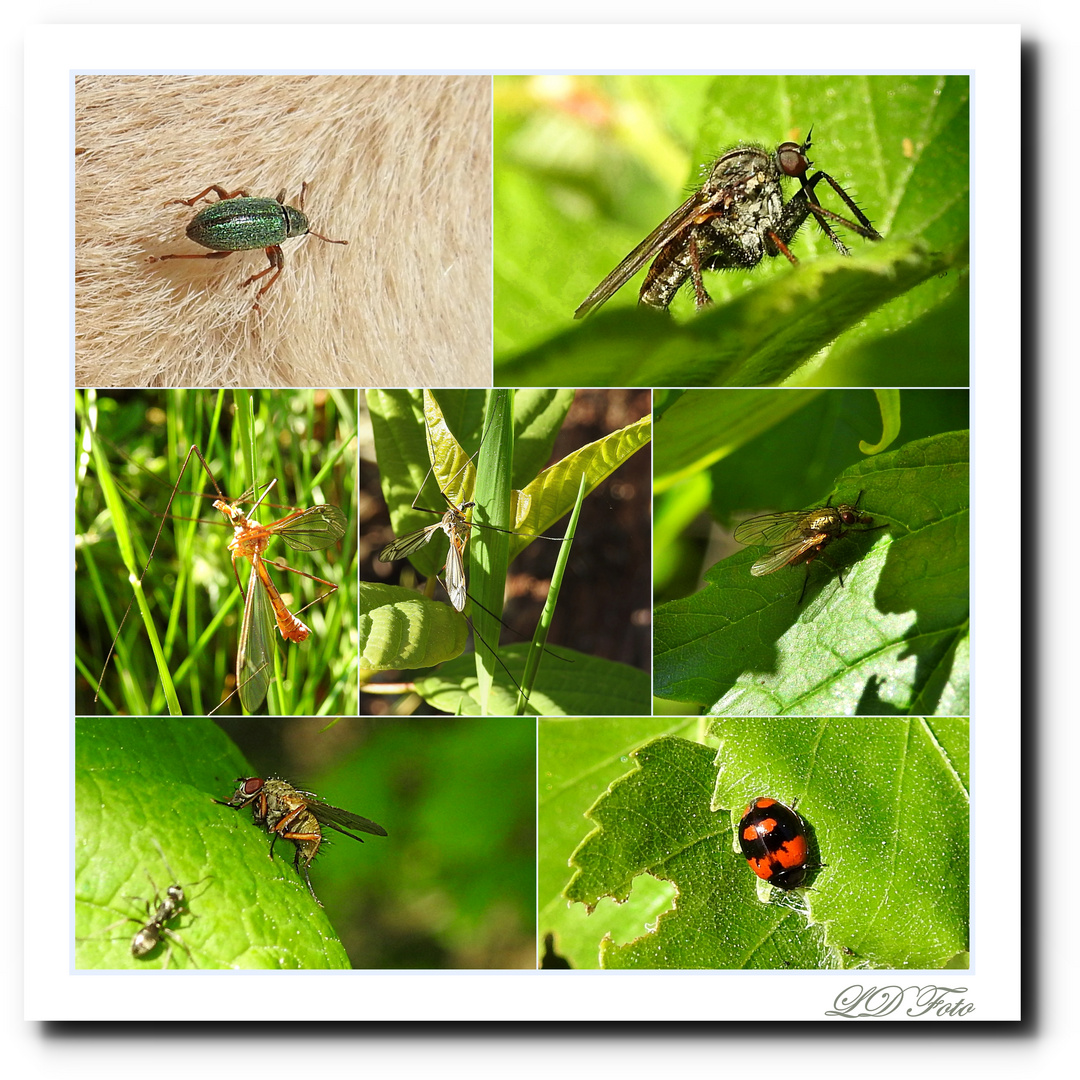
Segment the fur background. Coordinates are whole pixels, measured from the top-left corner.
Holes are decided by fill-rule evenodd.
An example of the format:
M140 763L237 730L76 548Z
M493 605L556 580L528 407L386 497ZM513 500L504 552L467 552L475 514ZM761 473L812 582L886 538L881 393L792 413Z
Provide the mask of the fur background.
M76 379L79 386L490 386L492 302L491 79L479 76L92 76L75 79ZM285 241L283 273L253 311L256 284L240 290L240 282L269 265L261 248L216 260L146 261L151 254L202 252L184 233L198 207L163 206L169 199L190 198L212 183L273 199L284 187L288 204L296 205L303 181L309 182L304 210L314 231L349 244L331 246L312 236Z

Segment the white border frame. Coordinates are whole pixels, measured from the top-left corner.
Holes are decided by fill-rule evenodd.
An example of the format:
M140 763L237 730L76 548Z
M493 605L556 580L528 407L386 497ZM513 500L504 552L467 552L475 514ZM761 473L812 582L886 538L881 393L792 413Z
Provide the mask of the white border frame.
M27 493L41 476L71 477L73 371L69 260L73 242L70 190L70 75L82 70L165 71L447 71L493 74L532 71L720 72L718 61L737 56L744 73L776 71L777 57L824 55L798 45L827 34L829 58L874 58L874 72L968 72L972 75L972 163L984 162L984 187L973 190L972 315L973 539L985 510L1020 488L1020 221L1001 206L1020 192L1020 29L1014 26L433 26L246 26L234 36L200 26L82 26L31 28L26 53L25 385L27 397ZM25 774L27 842L25 846L25 1017L32 1019L269 1019L267 1003L310 999L320 1020L760 1020L762 1002L770 1002L769 1019L824 1019L835 995L858 979L851 972L508 972L180 973L150 994L141 974L70 971L70 874L56 850L74 834L71 799L73 651L58 675L53 648L58 597L47 604L29 602L25 612ZM873 973L876 984L964 986L963 998L976 1004L970 1020L1008 1020L1020 1017L1019 873L1001 872L1020 857L1019 582L1015 554L993 540L973 544L973 728L972 929L973 968L968 972ZM45 538L29 513L25 550L67 590L66 610L72 615L69 512ZM68 393L44 405L51 370L68 360Z

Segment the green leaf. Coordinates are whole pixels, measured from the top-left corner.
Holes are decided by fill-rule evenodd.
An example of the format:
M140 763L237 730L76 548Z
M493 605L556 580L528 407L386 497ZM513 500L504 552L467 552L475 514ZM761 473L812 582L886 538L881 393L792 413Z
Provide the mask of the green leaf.
M653 717L545 718L539 721L538 753L539 797L538 861L539 937L555 933L557 950L576 968L597 968L600 940L608 933L621 942L635 937L664 910L669 909L674 893L669 884L647 877L639 877L629 901L618 905L604 898L589 916L581 904L568 904L562 892L569 878L568 859L587 829L584 813L615 779L623 775L631 765L630 751L663 734L678 734L690 739L704 732L703 721L697 719Z
M814 390L794 390L780 394L767 390L747 390L741 393L720 394L701 390L688 390L675 401L657 422L658 437L654 447L654 494L663 493L684 478L710 466L774 427L790 415L807 406L822 391Z
M708 81L686 76L580 77L572 81L567 100L528 96L529 81L509 76L497 78L495 194L496 385L756 385L791 378L823 385L967 385L967 250L969 229L968 78L961 76L844 76L724 76ZM671 319L633 311L637 283L627 284L598 315L576 326L571 316L583 297L670 212L700 183L698 168L732 145L749 142L771 148L786 138L803 137L813 124L812 160L852 194L888 241L882 245L846 234L854 259L840 257L812 221L807 223L793 242L800 266L769 258L751 272L705 273L716 308L696 319L689 296L677 297ZM830 190L823 205L842 213L847 209Z
M603 897L634 903L634 895L654 878L674 888L670 903L624 945L605 935L604 921L592 932L602 966L612 968L942 968L968 949L968 724L966 719L879 719L867 720L715 720L709 734L721 741L719 750L666 735L632 753L637 768L613 782L586 812L595 827L570 856L574 873L564 892L568 900L594 909ZM734 827L750 799L766 794L797 806L808 827L812 855L825 865L813 872L811 889L783 893L754 878L739 850ZM558 762L560 776L571 776L603 756L599 744L605 733L554 732L557 754L544 754L553 728L541 725L541 787L555 783L544 763ZM574 757L573 735L582 734L581 758ZM613 723L608 746L617 747L621 733Z
M869 714L951 711L966 714L968 703L967 639L969 631L969 480L967 431L921 439L863 461L838 476L830 494L833 503L859 503L884 530L851 529L806 570L793 566L762 577L752 577L749 569L764 549L751 547L718 563L705 573L706 587L688 598L657 606L654 619L654 692L661 697L700 704L716 715ZM805 574L809 573L804 603L798 603Z
M468 620L448 604L431 599L413 590L395 586L360 583L360 640L363 644L360 660L361 668L366 671L429 667L462 654L469 632Z
M650 681L647 673L627 665L591 656L560 646L549 650L558 656L545 654L529 699L528 710L533 715L558 715L586 713L596 715L648 713L650 704ZM470 656L461 656L442 665L436 672L416 681L416 690L431 707L451 714L478 715L480 711L475 666ZM517 687L503 668L497 665L488 713L513 715L517 700ZM520 681L529 645L500 646L499 655L516 680Z
M109 720L83 719L76 721L75 814L75 923L77 968L142 970L157 967L292 969L297 968L348 968L348 959L327 918L292 865L294 850L286 841L278 845L271 861L267 833L252 825L250 813L218 805L213 800L230 798L237 778L253 772L234 745L213 722L202 720L180 722L118 718ZM145 902L172 884L183 884L189 912L168 924L180 940L167 939L142 959L131 956L131 939L146 917Z

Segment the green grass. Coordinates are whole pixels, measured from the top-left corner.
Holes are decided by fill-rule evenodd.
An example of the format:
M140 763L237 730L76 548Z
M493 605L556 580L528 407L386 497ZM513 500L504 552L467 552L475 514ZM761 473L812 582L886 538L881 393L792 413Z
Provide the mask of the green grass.
M301 645L277 643L275 671L265 707L272 714L303 715L354 711L357 698L355 467L356 396L353 392L283 391L150 391L101 393L90 390L76 394L76 712L142 715L240 712L235 686L235 660L243 603L226 550L231 532L213 506L214 485L192 453L171 507L170 494L192 444L200 447L220 489L229 497L278 479L257 515L264 524L284 515L284 508L324 502L339 506L351 523L343 540L323 551L297 552L275 540L266 556L338 584L338 592L312 603L328 589L304 577L272 568L271 574L295 612L309 604L302 617L314 633ZM132 605L107 665L110 645L128 605ZM245 560L236 568L246 588L250 566ZM152 547L153 561L142 575Z

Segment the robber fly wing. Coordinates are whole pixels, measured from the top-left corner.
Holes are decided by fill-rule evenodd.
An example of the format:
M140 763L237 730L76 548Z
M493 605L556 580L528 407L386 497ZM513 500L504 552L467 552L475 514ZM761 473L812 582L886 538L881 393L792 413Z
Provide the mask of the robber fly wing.
M699 191L693 195L671 214L624 258L585 299L573 314L575 319L582 319L595 308L599 307L632 277L681 229L696 217L714 196L705 196Z
M379 555L379 561L387 563L399 560L407 557L428 543L431 539L441 528L441 522L437 522L419 530L394 539L391 543L385 546Z
M351 836L347 829L352 829L374 835L383 836L388 835L385 829L373 821L317 800L308 800L308 807L319 821L339 831Z
M336 506L323 504L312 507L304 511L277 531L290 547L299 550L318 550L326 547L342 537L346 529L347 523L344 513Z
M796 512L785 512L757 516L741 522L734 531L733 536L738 543L749 545L784 545L801 541L803 534L800 524L804 515Z

